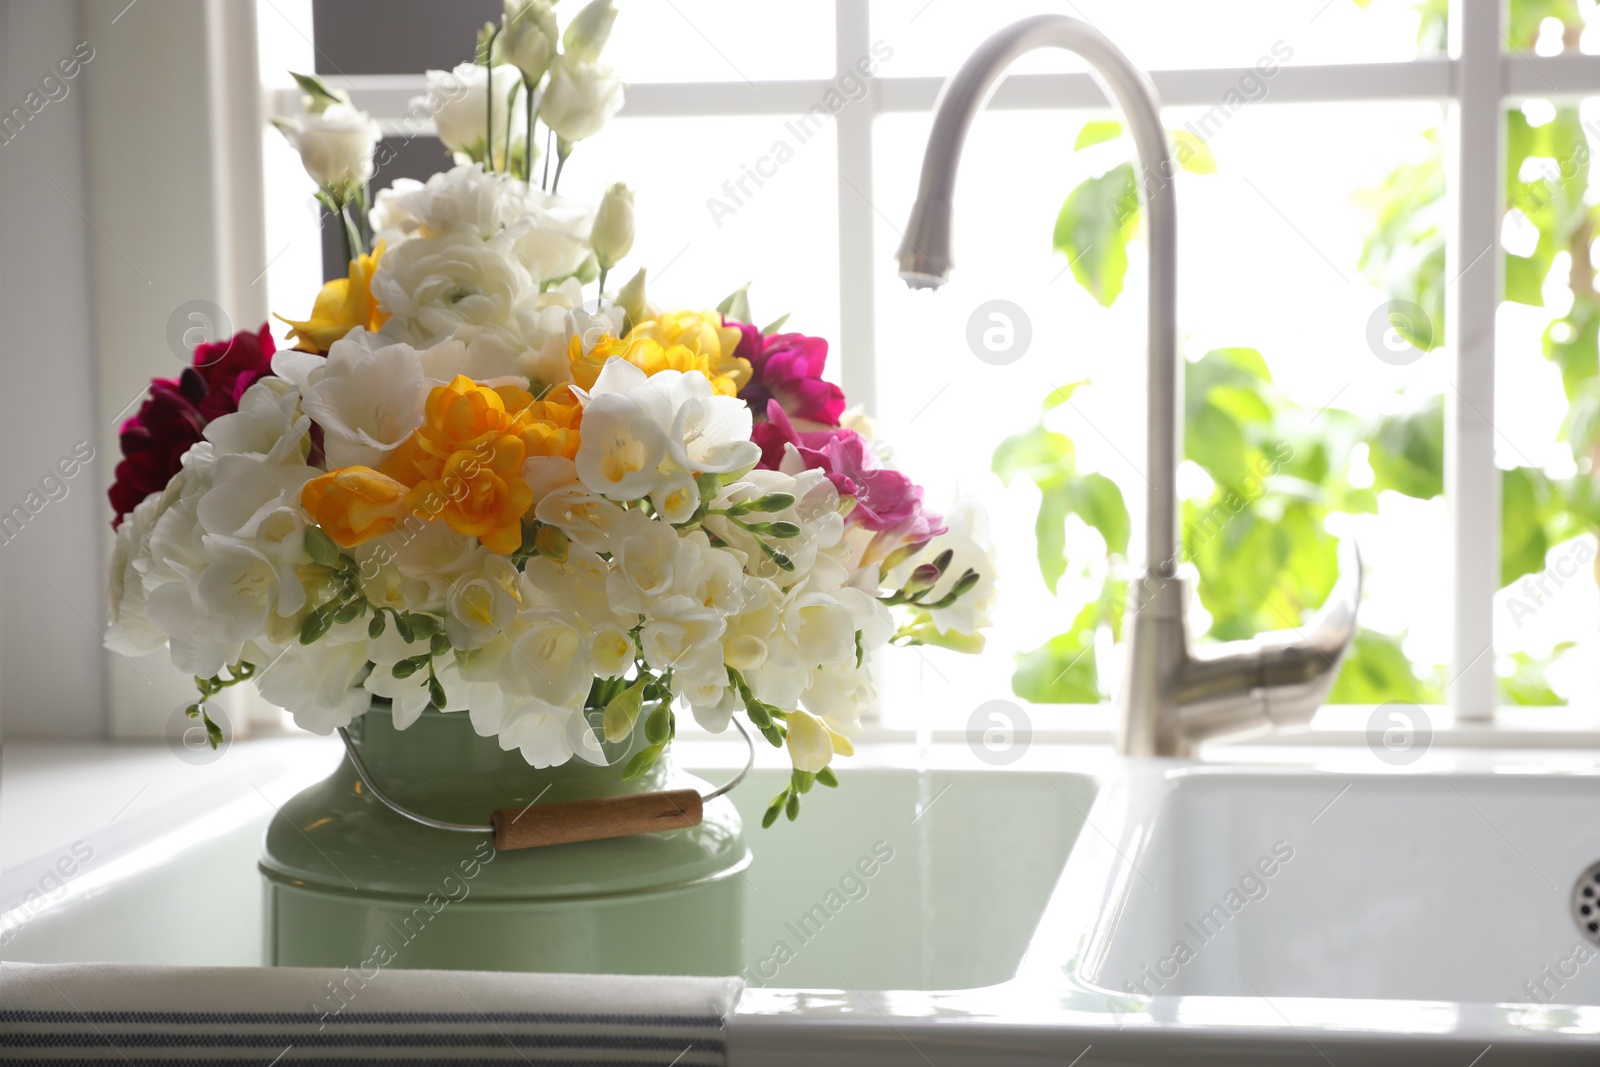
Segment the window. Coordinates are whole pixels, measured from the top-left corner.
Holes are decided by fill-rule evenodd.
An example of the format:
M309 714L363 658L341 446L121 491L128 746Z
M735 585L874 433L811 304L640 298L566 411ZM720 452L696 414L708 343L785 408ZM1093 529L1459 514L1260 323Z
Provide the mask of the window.
M1463 719L1489 718L1497 703L1600 699L1600 684L1573 667L1598 642L1593 530L1600 508L1573 497L1590 468L1569 444L1600 427L1596 364L1587 283L1588 169L1544 153L1558 131L1600 116L1583 97L1600 91L1595 5L1467 0L1216 0L1212 2L1083 0L1048 6L1093 22L1155 76L1169 126L1205 143L1218 171L1178 176L1180 334L1191 369L1212 350L1258 350L1300 442L1344 440L1325 478L1310 460L1267 494L1342 492L1326 528L1360 542L1370 568L1363 620L1375 636L1346 699L1447 699ZM1037 491L991 474L994 448L1037 418L1074 442L1076 466L1117 482L1132 511L1135 561L1142 491L1142 245L1132 242L1122 297L1096 301L1049 239L1066 193L1127 155L1123 144L1074 146L1075 131L1113 116L1073 56L1030 55L973 130L957 192L958 276L938 294L906 292L892 266L939 84L987 33L1042 7L1036 0L998 0L978 7L941 0L800 0L771 9L719 0L623 5L607 59L630 84L623 116L572 156L562 191L592 197L615 179L637 185L642 226L632 263L649 267L653 297L709 303L749 280L755 314L832 340L833 372L940 500L958 488L983 502L1002 555L1003 603L988 655L956 664L937 651L900 658L888 685L913 700L920 688L963 710L1010 692L1015 655L1039 649L1124 562L1079 566L1106 553L1103 537L1074 514L1061 525L1068 567L1052 593L1034 564ZM493 4L393 6L259 0L263 73L278 112L295 106L284 68L314 67L351 93L409 147L395 171L443 165L436 141L402 124L407 100L422 91L420 68L463 61ZM1196 604L1197 627L1279 628L1297 623L1298 595L1331 582L1331 540L1291 541L1271 530L1227 545L1229 567L1270 570L1251 605ZM307 307L321 275L309 186L286 148L267 135L270 297L276 310ZM1028 352L1007 367L978 360L965 340L973 311L998 298L1022 308L1032 334ZM1117 676L1111 634L1100 626L1090 641L1101 691ZM1216 489L1202 464L1185 464L1181 491L1199 509ZM1426 483L1443 447L1443 491L1392 491L1408 471ZM348 40L381 24L406 47L356 49ZM1042 417L1041 400L1080 378L1092 383ZM818 102L836 112L827 128L797 121ZM1409 467L1350 435L1377 434ZM1507 141L1527 173L1502 176ZM1502 303L1503 286L1521 286L1520 302ZM1502 539L1521 562L1502 566ZM1564 365L1542 349L1571 347Z

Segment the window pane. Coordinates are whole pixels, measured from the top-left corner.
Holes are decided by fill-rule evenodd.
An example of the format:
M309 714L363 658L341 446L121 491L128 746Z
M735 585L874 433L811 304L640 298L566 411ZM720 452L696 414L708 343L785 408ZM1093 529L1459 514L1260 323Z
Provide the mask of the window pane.
M1600 54L1600 24L1594 5L1570 0L1552 3L1548 0L1510 0L1508 25L1504 34L1504 45L1507 50L1548 56L1566 53Z
M1133 62L1147 69L1248 66L1277 49L1290 52L1294 64L1402 61L1442 51L1442 14L1436 26L1424 22L1410 0L1376 0L1363 7L1346 0L1227 0L1202 4L1187 0L1079 0L1060 9L1094 24L1123 49ZM872 34L895 49L895 76L950 74L981 39L1012 22L1041 12L1037 0L996 0L980 5L953 3L948 0L872 0ZM1058 54L1026 57L1015 69L1038 72L1076 69Z
M1594 285L1595 189L1590 173L1600 99L1578 105L1532 100L1506 114L1509 187L1501 240L1505 250L1505 298L1497 317L1496 459L1503 472L1502 589L1496 598L1495 647L1503 701L1510 703L1592 702L1600 697L1600 679L1591 668L1600 645L1600 593L1595 580L1595 463L1600 454L1600 362L1597 358L1595 324L1600 321L1600 299Z
M1332 535L1358 539L1370 569L1362 615L1375 686L1345 685L1342 700L1435 699L1448 652L1446 530L1435 429L1446 369L1442 352L1404 354L1385 315L1389 295L1360 263L1374 224L1371 192L1398 166L1432 158L1437 104L1252 106L1210 136L1217 174L1178 174L1179 326L1191 385L1213 383L1189 401L1190 457L1180 473L1188 546L1207 573L1191 619L1197 632L1227 638L1300 624L1302 610L1319 605L1336 566ZM1035 523L1044 495L1085 474L1105 475L1119 487L1132 517L1129 558L1142 562L1145 254L1142 237L1130 244L1124 289L1107 310L1077 282L1063 255L1052 251L1052 227L1067 192L1127 157L1126 142L1071 148L1089 114L996 112L984 115L970 135L957 194L955 278L938 292L907 292L889 261L911 201L929 117L888 115L875 125L876 207L889 221L877 227L879 412L906 467L926 479L936 505L958 486L985 503L1002 557L999 620L988 655L958 668L933 651L927 657L973 705L1010 692L1014 657L1065 633L1111 575L1127 577L1127 563L1109 563L1092 504L1073 498L1046 525L1065 532L1057 596L1042 579ZM1020 463L1008 489L990 471L996 447L1042 418L1045 429L1071 438L1071 462ZM1015 304L1031 326L1031 345L1008 366L980 352L984 308L997 299ZM1101 691L1113 689L1120 670L1107 629L1089 630ZM1225 469L1235 453L1245 460L1236 507L1209 471ZM1035 658L1072 681L1083 677L1070 641L1063 652ZM1239 371L1253 362L1237 348L1258 350L1273 380L1269 386ZM1041 403L1055 390L1086 378L1090 383L1042 416ZM927 666L912 662L900 683L945 685ZM1402 463L1412 436L1422 443L1413 471ZM1180 129L1197 114L1169 108L1168 124ZM1056 699L1083 699L1067 682L1056 682ZM1289 445L1289 455L1276 457L1251 441ZM1057 679L1049 672L1032 683L1047 691ZM1381 671L1398 657L1400 673Z
M456 64L472 60L478 30L488 21L499 21L504 10L502 0L452 0L448 4L432 0L314 0L312 7L316 48L316 72L323 75L418 74L427 69L452 69Z
M653 304L711 308L740 285L753 282L749 297L755 317L763 324L791 312L790 328L835 339L839 336L836 141L828 129L800 144L784 128L785 116L613 120L601 134L578 145L561 180L560 192L596 204L608 183L624 180L636 190L637 237L632 253L618 269L618 287L639 267L648 267L648 290ZM771 154L779 139L793 146L780 164Z
M780 4L753 4L745 0L673 0L667 3L637 3L622 5L617 27L607 47L605 61L626 80L636 82L734 82L826 78L834 74L834 5L832 0L785 0Z

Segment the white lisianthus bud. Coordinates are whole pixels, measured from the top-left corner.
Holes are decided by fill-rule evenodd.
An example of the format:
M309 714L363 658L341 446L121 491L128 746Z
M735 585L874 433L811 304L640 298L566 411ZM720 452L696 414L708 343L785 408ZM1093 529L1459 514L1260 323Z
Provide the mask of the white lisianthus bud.
M320 114L333 105L350 103L348 93L343 90L329 87L318 76L289 72L303 92L302 103L304 111L311 114Z
M324 190L344 191L372 177L372 154L380 135L379 127L368 114L348 104L331 104L319 113L298 115L293 119L273 119L274 123L297 151L308 174Z
M608 271L631 251L635 235L634 212L634 192L624 183L618 182L607 188L595 215L590 243L602 270Z
M618 12L612 0L592 0L570 22L562 38L564 52L592 62L597 59L610 37Z
M554 63L539 115L561 140L570 144L587 138L598 132L623 104L624 87L609 68L592 61L585 61L572 54L564 54Z
M558 27L552 6L547 0L505 0L503 29L496 45L497 57L517 67L529 84L538 83L557 56Z
M522 75L516 67L503 63L490 69L464 62L451 71L430 70L426 72L428 90L426 94L411 101L412 114L432 112L440 140L447 149L472 161L482 162L486 157L489 85L494 85L494 152L497 159L505 158L508 114L512 144L520 144L525 136L526 118L524 108L512 106L512 97L521 85Z

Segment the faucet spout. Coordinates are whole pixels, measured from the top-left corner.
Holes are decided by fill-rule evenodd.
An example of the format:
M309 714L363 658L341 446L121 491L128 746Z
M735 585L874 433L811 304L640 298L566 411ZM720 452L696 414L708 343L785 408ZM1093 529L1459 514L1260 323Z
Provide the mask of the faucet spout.
M1172 185L1173 167L1154 86L1102 33L1084 21L1066 16L1042 15L1021 20L985 40L942 89L924 157L917 198L898 255L901 277L915 288L937 287L947 280L951 266L952 214L956 173L968 130L1006 69L1021 55L1050 46L1083 56L1124 112L1134 140L1140 167L1140 191L1150 243L1147 331L1149 391L1147 429L1148 499L1145 542L1147 571L1171 578L1177 557L1177 508L1173 487L1177 463L1182 361L1176 346L1175 247L1175 203Z
M1183 359L1176 341L1174 170L1153 82L1093 25L1064 15L1041 15L1018 21L983 42L942 89L924 157L917 196L897 256L901 276L912 288L935 288L947 282L952 265L952 220L955 177L969 127L1004 73L1018 57L1041 48L1060 48L1081 56L1122 111L1133 137L1139 166L1137 185L1148 232L1147 383L1145 565L1129 607L1127 673L1120 697L1124 713L1119 748L1130 755L1189 755L1198 739L1248 729L1263 721L1284 724L1308 720L1332 685L1338 662L1353 640L1361 575L1357 561L1353 591L1347 582L1335 591L1309 638L1297 630L1191 653L1185 621L1183 584L1176 574L1180 548L1176 472L1180 460Z

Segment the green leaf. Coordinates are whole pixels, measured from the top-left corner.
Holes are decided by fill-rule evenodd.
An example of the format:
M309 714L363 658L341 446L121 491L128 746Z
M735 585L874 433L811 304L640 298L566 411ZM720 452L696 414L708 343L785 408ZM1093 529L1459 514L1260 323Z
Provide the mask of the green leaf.
M751 283L747 282L726 297L717 305L716 310L729 318L742 323L751 323L751 313L748 298L748 291Z
M1173 155L1179 167L1194 174L1202 175L1216 173L1218 168L1215 158L1206 141L1186 129L1176 129L1169 132L1173 142Z
M761 332L763 336L771 336L777 333L786 323L790 317L792 313L785 313L777 319L762 328Z
M1330 697L1329 703L1374 704L1392 700L1401 700L1421 704L1438 702L1442 697L1441 687L1418 678L1401 647L1400 639L1363 628L1358 631L1351 651L1344 662Z
M1080 151L1087 147L1113 140L1121 136L1122 128L1121 123L1113 120L1099 120L1086 123L1080 130L1074 142L1074 151Z
M1054 593L1060 578L1066 570L1065 547L1065 519L1072 509L1065 486L1043 490L1035 524L1036 552L1040 572L1047 587Z
M1100 532L1105 541L1109 552L1119 555L1127 555L1131 525L1128 511L1121 491L1114 482L1102 474L1090 473L1069 480L1065 487L1069 508L1087 524Z
M1576 405L1585 391L1600 375L1600 300L1593 294L1585 294L1577 298L1566 316L1552 321L1543 334L1543 348L1545 356L1560 368L1565 392L1570 403Z
M1127 245L1137 225L1139 213L1138 191L1132 164L1122 163L1100 176L1087 179L1069 194L1058 215L1053 234L1053 248L1067 257L1075 279L1103 307L1110 308L1122 291L1127 268Z
M1375 475L1374 488L1392 490L1417 499L1430 499L1443 493L1444 453L1444 417L1442 397L1437 396L1430 399L1424 406L1409 413L1382 418L1368 438L1369 452L1368 459Z
M1102 699L1093 644L1096 626L1100 617L1100 603L1091 603L1080 612L1071 630L1052 638L1040 647L1018 656L1018 665L1011 680L1014 693L1023 699L1036 703L1077 704L1095 704Z
M1004 439L994 452L991 463L991 469L1007 487L1017 475L1024 475L1037 482L1048 481L1070 475L1073 471L1075 451L1072 441L1065 435L1047 430L1039 423L1027 430Z
M1500 692L1509 703L1522 706L1557 706L1566 702L1551 688L1546 678L1548 669L1569 650L1576 646L1575 642L1565 641L1557 644L1548 657L1539 658L1523 652L1513 652L1510 657L1513 665L1513 673L1499 677Z
M1041 405L1043 411L1047 412L1071 400L1076 391L1086 385L1090 384L1090 379L1085 378L1068 384L1064 386L1054 388L1046 396Z

